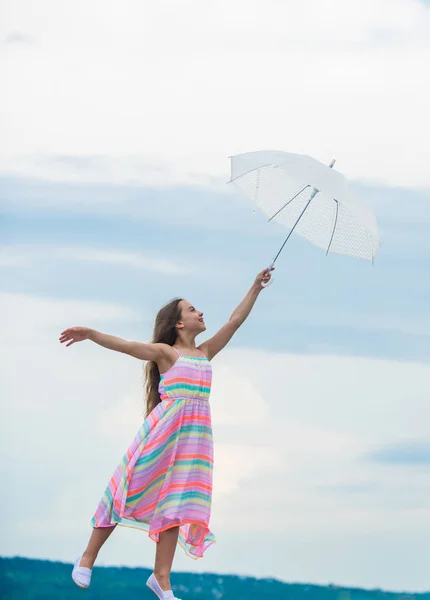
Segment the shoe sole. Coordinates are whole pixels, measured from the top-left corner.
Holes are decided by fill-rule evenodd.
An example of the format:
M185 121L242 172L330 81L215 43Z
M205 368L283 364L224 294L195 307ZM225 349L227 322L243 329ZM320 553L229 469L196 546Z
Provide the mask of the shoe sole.
M84 590L86 590L91 586L87 585L81 585L83 584L78 582L80 581L76 581L76 580L73 575L73 572L72 575L73 583L77 584L76 585Z
M73 576L72 574L72 579L75 584L82 589L88 589L89 586L85 586L79 583Z
M160 599L158 600L163 600L155 590L147 583L146 582L146 586ZM175 597L174 596L173 600L180 600L179 598Z

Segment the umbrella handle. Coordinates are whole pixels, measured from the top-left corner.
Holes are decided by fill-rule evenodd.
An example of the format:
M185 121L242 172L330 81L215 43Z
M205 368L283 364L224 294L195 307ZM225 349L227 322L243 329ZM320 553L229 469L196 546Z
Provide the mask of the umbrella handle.
M262 282L261 284L263 288L266 288L270 286L273 282L273 277L271 277L271 278L267 284L266 284ZM274 261L269 265L268 270L271 271L274 265Z

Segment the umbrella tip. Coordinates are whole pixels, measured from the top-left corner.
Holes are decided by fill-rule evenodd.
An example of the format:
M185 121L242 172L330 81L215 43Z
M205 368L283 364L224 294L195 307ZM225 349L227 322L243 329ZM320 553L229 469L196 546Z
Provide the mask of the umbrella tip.
M336 159L332 159L332 160L329 166L330 168L334 168L333 167L336 162Z

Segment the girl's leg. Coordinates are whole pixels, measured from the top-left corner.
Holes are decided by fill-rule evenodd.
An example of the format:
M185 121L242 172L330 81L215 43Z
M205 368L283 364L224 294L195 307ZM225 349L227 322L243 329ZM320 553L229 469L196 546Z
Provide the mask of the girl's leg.
M94 528L90 537L87 547L84 552L81 559L79 566L88 568L92 569L95 561L97 557L99 551L108 538L116 527L116 524L110 527Z
M173 527L160 533L156 549L156 554L154 570L154 575L163 591L171 590L170 579L170 575L178 538L179 531L179 527Z

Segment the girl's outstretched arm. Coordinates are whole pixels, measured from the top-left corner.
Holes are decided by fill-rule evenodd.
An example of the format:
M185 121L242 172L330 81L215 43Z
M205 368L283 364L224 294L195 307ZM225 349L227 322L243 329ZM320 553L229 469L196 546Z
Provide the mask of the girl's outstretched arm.
M93 329L85 327L73 327L67 329L62 332L59 339L61 343L66 343L66 347L84 340L90 340L105 348L127 354L141 360L148 360L158 362L163 359L170 350L166 344L147 344L138 342L128 341L118 337L102 333Z
M266 284L271 280L271 269L266 268L258 274L253 284L243 300L237 307L232 314L228 322L211 338L198 347L207 357L210 360L226 346L234 334L247 318L251 311L259 294L263 288L263 283Z

